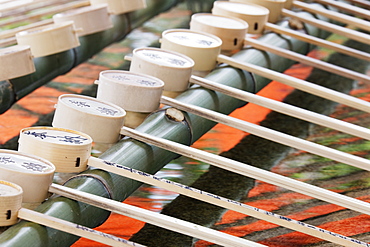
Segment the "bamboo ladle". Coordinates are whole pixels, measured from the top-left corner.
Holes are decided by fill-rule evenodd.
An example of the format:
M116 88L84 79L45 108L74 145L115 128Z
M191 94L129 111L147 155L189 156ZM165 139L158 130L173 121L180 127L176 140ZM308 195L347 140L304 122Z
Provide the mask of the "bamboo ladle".
M68 171L75 163L72 157L74 155L77 159L82 156L89 155L91 149L87 148L83 154L66 149L68 145L72 150L75 145L65 141L70 134L67 132L65 138L59 131L58 138L53 138L47 134L32 136L39 141L32 144L20 139L20 145L33 145L37 147L28 153L9 150L0 150L0 179L16 185L4 189L0 182L0 212L4 212L0 218L0 226L9 226L17 223L17 213L19 218L32 221L74 234L80 236L85 237L104 242L109 237L115 242L105 242L114 246L126 246L127 241L109 235L94 231L86 227L68 223L52 217L47 217L34 211L21 208L23 204L29 206L29 201L36 201L37 205L31 205L34 207L42 203L48 196L48 192L55 193L52 189L54 186L59 188L64 187L52 184L53 177L56 166L64 171ZM122 214L129 216L134 216L134 218L166 227L170 226L182 233L197 237L223 245L228 246L253 246L260 247L264 246L239 238L204 227L169 217L160 217L157 213L151 212L118 202L110 201L110 205L102 203L104 198L95 196L88 194L88 203L92 202L99 207ZM34 155L37 148L42 148L47 151L57 154L64 154L70 157L69 161L58 159L53 160L55 166L44 158L44 153L40 156ZM73 193L75 197L83 197L83 193L76 190ZM91 156L86 163L89 163L92 158ZM49 139L54 139L51 143Z
M112 244L114 246L126 246L126 240L120 239L110 235L106 234L75 224L56 218L38 213L30 209L36 207L42 203L48 196L49 185L51 184L55 170L55 166L47 160L35 155L9 150L2 149L0 152L0 210L1 214L0 219L0 226L8 226L16 224L19 218L31 221L65 231L75 235L82 236L99 242Z
M345 246L364 246L363 242L301 222L297 221L254 207L244 204L184 185L180 184L139 171L110 162L105 161L95 158L91 158L90 162L93 166L143 182L210 203L276 224L338 244ZM109 199L56 184L50 184L49 192L92 205L113 212L124 215L175 231L225 246L242 246L261 247L266 245L259 244L239 238L198 225L178 219L146 210ZM5 197L3 193L0 197L1 205L5 205L5 211L12 217L13 223L17 220L13 217L17 214L17 218L29 221L46 226L75 235L113 246L135 246L144 247L144 246L124 239L64 220L28 209L24 208L19 208L20 204L13 203L10 197ZM13 187L17 186L21 190L19 186L12 184ZM14 210L19 207L18 211Z
M257 168L245 164L189 147L169 141L153 137L146 135L150 144L154 144L171 151L200 160L225 169L250 177L257 179L301 193L318 198L322 200L337 204L363 213L370 214L370 204L332 192L298 181ZM157 179L142 172L115 163L92 157L88 157L86 162L88 166L103 169L112 172L137 180L147 183L157 185L161 179ZM65 141L56 139L51 144L47 138L42 138L37 134L32 136L39 141L34 144L33 154L42 141L42 147L46 150L51 150L55 153L61 153L66 152L66 145ZM6 169L0 175L0 179L14 179L13 172L6 167L2 168L5 165L0 165L0 169ZM121 130L121 134L136 137L141 135L138 132L124 126ZM184 117L182 113L171 108L166 110L166 115L170 118L177 114ZM68 163L58 160L54 161L56 167L65 166L70 167ZM53 193L55 192L45 187L49 187L48 183L43 183L41 190L48 190ZM20 146L25 145L31 145L30 142L25 143L24 139L20 139ZM71 154L70 162L73 166L74 160ZM138 179L138 177L146 177L146 180ZM168 183L167 181L162 181L162 185ZM41 152L39 157L44 158ZM82 156L79 152L76 156ZM85 151L88 155L89 150ZM166 101L165 97L163 100Z
M247 30L245 27L244 42L249 45L258 49L274 53L280 56L300 62L320 69L352 79L370 83L370 77L366 75L335 65L316 59L285 49L265 44L259 40L247 37ZM232 33L237 27L230 26L230 23L237 23L237 20L233 19L227 19L227 17L208 14L194 14L191 19L190 26L190 30L207 32L217 36L222 40L222 45L221 49L226 48L237 48L241 46L233 41L238 40L242 39L236 35L232 37ZM244 26L249 26L246 22ZM242 23L242 20L238 21Z
M168 216L158 214L153 212L98 196L84 192L72 189L56 184L51 184L49 191L52 193L59 194L72 199L99 207L106 210L131 217L172 230L219 244L226 246L243 246L264 247L265 245L256 243L240 238L235 237L227 234L198 225ZM105 233L77 224L48 215L43 214L26 208L19 208L19 204L13 206L13 201L1 194L0 201L8 215L12 216L14 222L14 215L17 215L17 218L29 221L82 237L96 241L101 243L113 246L131 246L146 247L142 245ZM12 210L8 210L8 206L13 209L18 207L18 211ZM15 183L11 185L15 188ZM6 219L4 222L8 223ZM349 237L347 241L351 240Z
M220 55L222 40L216 36L206 33L183 29L170 29L172 30L167 30L162 33L161 48L181 53L188 56L193 59L195 63L194 70L205 71L209 71L213 69L217 63L225 63L237 68L245 70L288 85L309 93L343 104L362 110L366 112L370 112L370 103L365 101L324 87L299 79L287 75L259 66L250 63L242 62L230 57L224 55Z
M268 7L248 3L249 1L238 0L238 1L229 2L225 1L216 1L212 10L213 15L219 15L229 17L234 17L239 18L245 21L249 24L248 33L253 34L260 34L265 30L269 30L281 34L287 35L306 42L324 47L338 52L369 61L370 61L370 54L348 47L338 44L296 31L273 24L278 20L283 10L281 5L277 2L265 0L259 1L257 2ZM274 13L273 23L270 20L270 14Z
M194 189L188 186L182 185L141 172L115 163L102 160L91 156L88 160L88 166L102 169L137 180L150 184L158 186L195 198L262 219L333 242L349 246L352 241L360 245L361 242L344 236L280 216L263 210L238 203L234 201ZM49 192L65 196L72 199L93 205L111 211L141 220L196 237L227 246L239 246L243 245L252 246L265 246L234 237L184 221L165 216L101 197L54 184L48 188ZM192 157L202 160L206 157L211 158L211 163L218 166L222 163L226 168L244 175L250 175L255 178L261 177L263 181L271 181L275 184L290 188L297 191L301 191L306 194L314 195L320 198L322 193L326 195L324 200L334 201L333 197L343 205L348 205L352 208L360 208L363 213L368 211L366 203L344 196L312 186L308 186L303 183L278 175L224 158L202 151L198 151L192 148L170 142L170 145L166 144L166 148L171 147L177 152L182 153L184 149L188 151ZM18 212L18 218L31 221L94 240L111 244L114 246L127 246L129 242L104 233L98 232L86 227L71 223L35 212L31 210L21 208ZM4 208L15 222L14 215L21 202L18 197L17 204L12 209ZM121 130L123 134L135 135L135 131L125 127ZM52 147L56 153L65 144L61 140L62 146L54 145ZM2 203L1 205L8 207L9 203ZM136 132L136 138L141 135ZM106 242L106 238L110 238L110 241ZM48 186L46 183L41 186ZM6 178L12 178L11 175Z
M146 47L134 49L132 56L125 56L125 59L131 61L130 70L139 73L143 73L151 76L155 76L163 81L167 87L183 89L187 87L186 84L193 83L209 89L217 91L239 99L259 105L273 110L282 113L307 121L321 125L347 133L356 136L370 140L370 131L366 128L358 126L320 114L267 98L220 84L191 74L191 66L194 62L190 63L190 58L181 54L157 48ZM178 94L173 95L178 97Z
M291 9L292 7L296 7L312 13L322 15L320 16L325 16L333 20L339 21L346 24L357 27L361 28L364 30L370 31L370 27L368 21L337 12L329 10L325 8L317 8L317 6L312 5L296 0L288 2L284 0L273 0L275 1L269 0L230 0L233 2L244 3L248 4L252 3L253 4L257 4L268 8L270 12L268 20L269 22L273 23L277 22L280 18L281 12L283 8L287 9Z
M232 0L231 3L238 4L240 8L244 4L251 6L251 3L261 5L268 8L269 12L268 21L273 23L277 21L280 16L285 16L297 19L303 22L337 34L339 34L354 40L367 44L370 42L370 35L350 29L319 20L312 17L302 16L290 10L282 8L284 1L280 0L275 1L265 0ZM213 8L212 13L219 10L228 2L222 1L216 1ZM230 6L227 7L229 10Z

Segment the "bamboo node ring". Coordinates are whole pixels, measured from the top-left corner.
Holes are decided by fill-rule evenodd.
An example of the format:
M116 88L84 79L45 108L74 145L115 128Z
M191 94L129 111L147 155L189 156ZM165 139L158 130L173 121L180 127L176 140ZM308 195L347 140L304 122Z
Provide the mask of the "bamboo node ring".
M64 182L63 186L64 186L69 182L74 179L82 177L91 178L95 179L96 180L100 183L101 183L103 187L106 191L109 199L113 199L113 192L108 183L105 179L98 175L94 174L79 174L69 178L68 180Z

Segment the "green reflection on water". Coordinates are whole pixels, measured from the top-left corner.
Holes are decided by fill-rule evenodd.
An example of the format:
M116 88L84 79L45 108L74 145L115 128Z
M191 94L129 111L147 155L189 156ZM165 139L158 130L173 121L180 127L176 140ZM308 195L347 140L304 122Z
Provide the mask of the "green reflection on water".
M343 176L351 174L362 170L362 169L345 164L341 163L337 164L331 165L330 166L324 167L317 172L319 172L326 176L322 179L328 179Z
M365 142L361 143L354 145L355 144L342 145L339 147L337 149L344 152L353 152L366 151L370 150L370 141L363 141Z
M365 178L361 179L353 181L346 183L344 183L332 189L348 190L350 188L366 188L370 187L370 178Z

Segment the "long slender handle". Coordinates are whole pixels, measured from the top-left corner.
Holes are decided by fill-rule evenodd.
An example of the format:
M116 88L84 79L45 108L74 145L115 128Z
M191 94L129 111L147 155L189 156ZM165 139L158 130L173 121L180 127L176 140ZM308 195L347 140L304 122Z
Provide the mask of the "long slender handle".
M294 1L293 4L294 6L310 12L318 14L340 22L360 28L367 31L370 31L370 22L365 20L364 20L344 14L322 8L316 8L311 5L304 3L305 2Z
M267 246L240 238L218 231L176 218L154 212L130 205L84 192L62 186L55 184L51 184L49 191L51 192L104 209L113 212L130 217L174 231L178 232L198 238L206 240L213 243L219 244L223 246L234 247L246 246L255 247L267 247ZM109 165L104 164L104 168L109 168ZM94 162L97 166L99 165Z
M333 33L339 34L351 39L361 42L365 44L369 44L370 42L370 35L353 30L336 25L323 21L313 18L307 17L303 17L289 10L283 9L282 11L282 15L285 16L297 19L305 23L321 28L321 29L329 31Z
M337 8L356 15L366 19L370 20L370 11L344 2L332 0L316 0L314 1L323 4L330 5Z
M121 133L147 143L181 155L195 159L236 173L245 176L249 177L284 188L306 195L347 208L360 212L364 214L370 215L370 204L366 202L362 201L324 189L274 173L243 163L224 157L183 145L175 142L160 138L133 130L123 126ZM132 168L121 168L126 171L125 175L133 179L138 179L137 176L131 175ZM105 162L109 167L110 162ZM92 162L93 156L88 162ZM96 166L95 162L91 165Z
M360 5L365 8L370 9L370 2L366 0L349 0L347 1L354 3L352 4L356 4Z
M329 41L322 39L306 34L286 28L281 27L277 25L270 23L266 23L265 25L265 29L268 30L273 31L277 33L287 35L289 36L305 42L326 48L351 56L368 61L370 61L370 54L365 52L348 47Z
M87 227L76 224L54 217L37 212L29 209L21 208L18 213L18 218L30 221L62 231L75 235L99 242L103 244L107 244L113 246L132 246L145 247L145 246L137 244L115 236L97 231Z
M255 39L249 38L245 38L246 44L250 45L255 48L270 52L286 58L291 59L310 66L317 68L351 79L361 81L366 83L370 83L370 77L366 75L338 66L313 58L282 48L264 44Z
M240 62L235 59L228 57L224 55L219 55L217 61L223 63L225 63L230 65L265 77L285 84L306 92L352 107L370 113L370 103L360 99L321 86L299 79L278 72L259 66L250 63Z
M245 214L282 226L320 238L332 242L347 246L351 246L351 244L357 242L358 245L352 245L355 246L364 246L361 242L311 225L290 219L286 217L276 214L235 201L225 198L181 184L171 181L149 174L114 163L91 157L89 160L89 165L121 175L138 181L165 189L203 201L231 210ZM162 142L162 139L139 132L125 127L123 131L126 135L144 142L151 142L155 141Z
M184 103L164 96L162 96L161 103L174 107L205 118L215 122L224 124L229 126L278 143L302 150L324 157L362 169L370 171L370 160L346 153L321 145L289 135L258 125L247 122L213 111L200 107Z
M362 127L346 122L336 119L304 109L297 107L278 101L267 98L254 94L237 89L227 86L196 76L191 76L190 81L191 82L204 87L223 93L232 97L265 107L281 113L301 119L310 122L324 126L344 132L365 139L370 140L370 129Z

